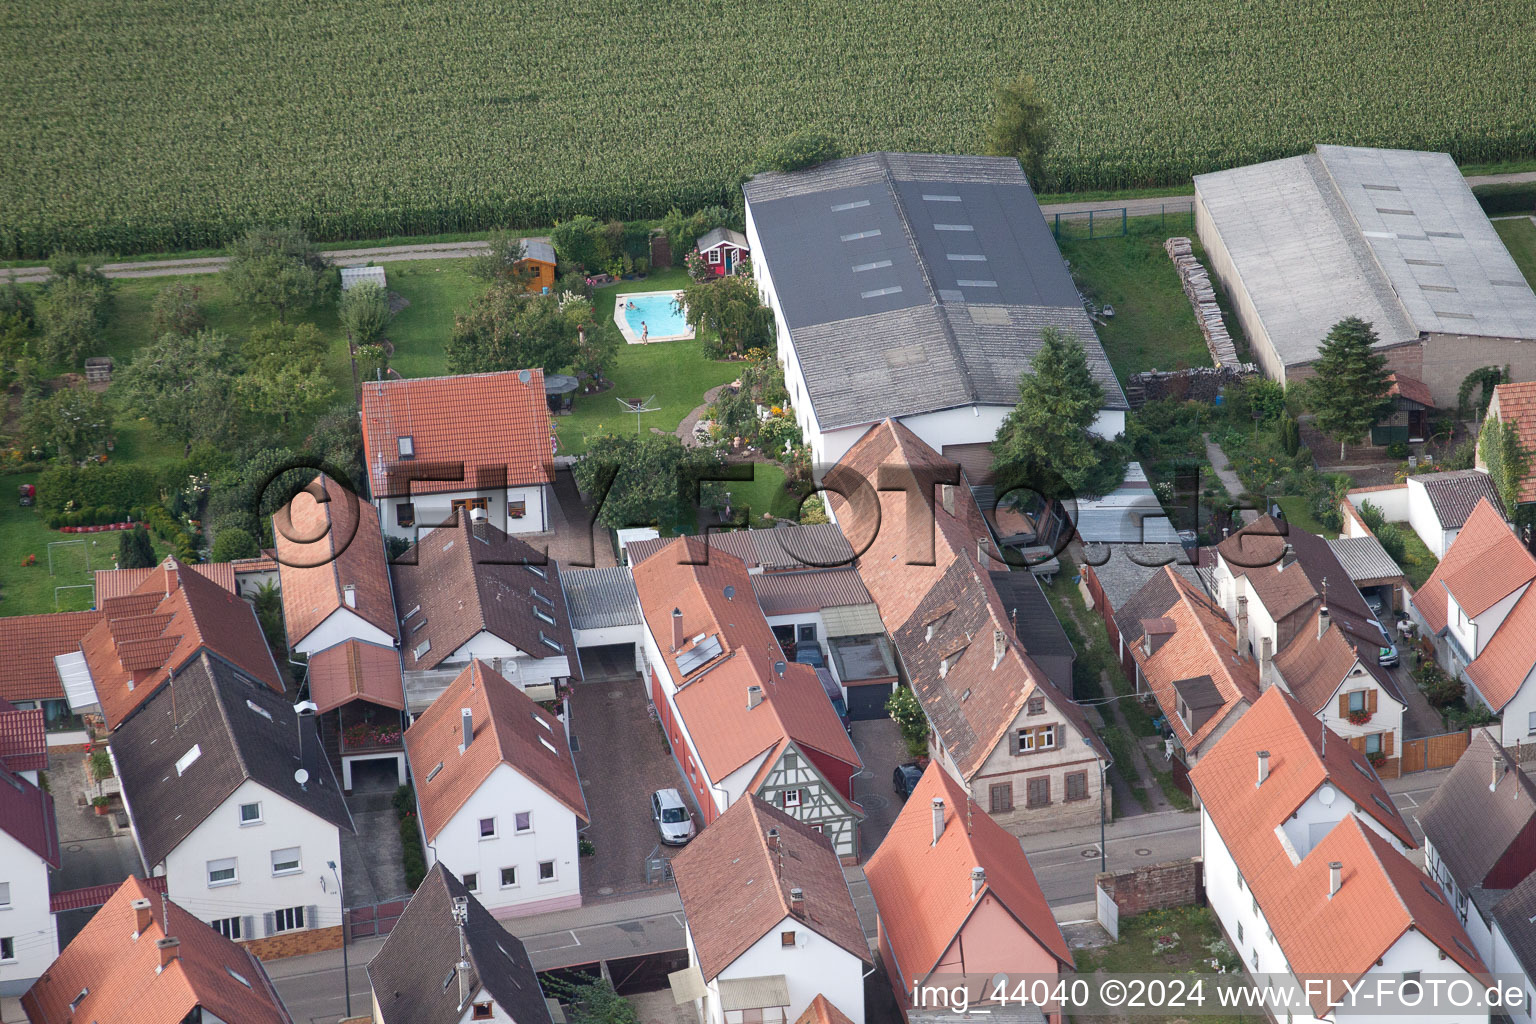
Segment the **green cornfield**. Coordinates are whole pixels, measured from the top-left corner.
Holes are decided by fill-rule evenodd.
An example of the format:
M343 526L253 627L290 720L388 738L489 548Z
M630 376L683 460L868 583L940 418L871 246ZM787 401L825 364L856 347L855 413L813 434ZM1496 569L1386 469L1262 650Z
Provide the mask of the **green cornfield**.
M762 142L805 127L835 135L847 150L976 151L998 83L1028 70L1055 111L1056 136L1042 190L1071 191L1177 183L1195 172L1298 153L1321 141L1447 150L1466 163L1536 155L1536 6L1524 0L519 0L262 0L247 4L198 0L11 0L0 7L0 257L34 258L58 246L123 253L215 247L252 222L295 221L327 240L542 225L579 212L627 219L730 200Z

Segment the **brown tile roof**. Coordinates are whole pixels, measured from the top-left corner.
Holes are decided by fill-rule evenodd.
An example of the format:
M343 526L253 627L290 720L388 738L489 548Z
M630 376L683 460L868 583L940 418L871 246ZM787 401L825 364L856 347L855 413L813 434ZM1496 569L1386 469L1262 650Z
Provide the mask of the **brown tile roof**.
M44 710L37 708L24 710L15 708L0 698L0 766L13 772L46 770L48 760Z
M102 618L102 611L86 611L0 617L0 664L6 667L0 674L0 698L9 701L27 701L47 699L63 699L64 693L53 659L78 650L82 640Z
M0 829L25 846L56 869L60 867L60 851L53 797L17 774L0 766Z
M1497 406L1497 415L1502 422L1514 425L1521 445L1527 451L1536 450L1536 381L1499 384L1495 389L1494 401ZM1521 504L1536 501L1536 472L1527 472L1519 485L1518 500Z
M849 568L797 572L769 572L754 574L750 577L752 588L765 616L819 611L829 607L873 604L872 600L855 569Z
M1326 728L1279 688L1274 686L1209 749L1189 775L1205 809L1259 905L1293 972L1301 978L1325 974L1363 975L1409 928L1416 928L1459 964L1473 972L1485 971L1453 910L1445 903L1434 883L1359 818L1362 813L1375 819L1409 848L1412 835L1364 756ZM1293 862L1275 832L1325 781L1338 789L1361 810L1347 815L1298 862ZM1342 888L1331 900L1327 898L1330 861L1344 864ZM1262 785L1255 785L1258 750L1269 751L1270 774ZM1326 1005L1314 1000L1313 1009L1322 1014Z
M451 975L459 958L459 933L453 917L453 900L465 899L468 913L464 929L465 951L472 970L471 985L476 1001L489 997L517 1024L549 1024L551 1018L538 980L522 942L504 928L440 861L431 868L383 945L367 964L368 977L384 1024L456 1024L468 1014L459 1004L458 984L443 985L443 979Z
M708 982L787 918L798 916L791 910L790 889L800 888L805 898L799 922L867 963L873 961L838 858L827 837L750 794L734 803L671 861L701 973ZM778 851L770 849L769 829L778 829Z
M157 566L144 568L99 570L95 571L95 604L100 608L107 599L133 593L148 578L160 570ZM212 581L231 593L235 593L235 563L198 563L187 566L193 571Z
M1476 729L1466 750L1417 815L1427 839L1462 890L1469 893L1476 888L1508 889L1536 868L1525 851L1536 836L1536 785L1486 729Z
M418 777L417 792L424 831L429 843L500 765L505 763L573 811L582 821L590 820L579 780L561 722L479 660L472 661L405 733L406 752ZM461 752L463 707L471 710L473 742Z
M1400 396L1411 401L1430 408L1434 408L1434 403L1431 391L1425 383L1416 379L1397 373L1392 373L1386 378L1391 382L1388 392L1388 396Z
M301 724L290 700L205 652L177 674L112 734L110 744L144 861L156 866L247 780L345 830L352 830L352 821L312 719ZM296 767L309 771L308 783L301 785L293 778ZM198 755L178 769L178 761L195 747Z
M322 474L273 518L285 627L290 648L298 644L333 613L344 608L398 640L388 563L376 508ZM315 500L322 493L326 500Z
M553 481L552 431L541 369L478 374L365 382L362 386L362 434L371 492L374 497L444 492L495 489ZM410 480L411 474L454 466L453 480ZM411 437L414 457L401 460L398 438Z
M131 594L111 599L102 607L103 617L80 642L105 719L110 727L116 728L177 671L205 649L281 693L285 685L250 604L171 558Z
M228 1024L293 1024L258 958L135 878L129 878L95 914L23 998L23 1009L34 1024L98 1021L116 1024L162 1024L184 1020L198 1007ZM149 926L135 938L136 912L131 904L138 899L150 900L152 914ZM178 939L177 958L162 971L158 941L168 937ZM83 990L86 994L72 1012L69 1005Z
M1444 529L1457 529L1462 527L1479 502L1486 499L1502 514L1502 507L1496 487L1488 473L1473 469L1417 475L1409 478L1423 485L1437 518Z
M1536 577L1536 561L1510 529L1493 505L1483 500L1471 513L1459 534L1422 588L1411 598L1431 630L1437 632L1446 628L1448 611L1445 593L1449 592L1467 615L1476 616Z
M426 534L394 564L395 603L402 620L402 655L406 671L432 669L480 632L488 631L534 658L565 656L574 664L576 655L561 584L560 566L525 542L486 522L472 523L460 512L451 523ZM426 641L431 647L419 656L415 650ZM559 651L543 641L545 637L559 645ZM552 624L540 618L541 614L555 620Z
M232 560L229 564L236 576L249 573L274 572L279 568L275 549L263 549L260 556L249 558Z
M970 799L969 793L935 762L930 765L864 870L880 915L883 930L905 975L901 980L907 986L936 969L973 910L989 897L1001 903L1032 941L1070 969L1074 959L1019 842ZM1035 961L1022 938L1010 938L1000 947L1018 955L1017 970ZM943 799L945 827L937 843L933 842L932 801ZM972 898L971 871L977 866L986 872L981 897ZM959 971L959 966L947 965L945 969Z
M818 994L794 1024L852 1024L850 1019L823 995Z
M1320 601L1326 579L1329 605L1368 618L1371 612L1327 540L1270 516L1264 516L1223 540L1217 550L1234 576L1246 576L1270 616L1278 620L1314 601ZM1295 560L1287 566L1285 555L1288 544Z
M1529 976L1536 972L1536 872L1533 872L1500 899L1493 907L1492 914L1517 960Z
M1330 624L1320 637L1317 626L1318 612L1314 612L1303 624L1291 643L1274 657L1274 665L1284 677L1286 685L1298 702L1314 714L1327 710L1333 695L1357 663L1389 697L1403 705L1403 698L1391 673L1381 668L1377 661L1382 639L1373 625L1351 617L1346 611L1330 609Z
M1501 710L1521 689L1536 663L1536 594L1528 590L1518 601L1478 657L1465 667L1466 675L1492 706Z
M317 704L320 714L357 699L400 710L405 709L399 651L395 649L357 640L348 640L311 656L307 665L311 699Z
M1174 599L1161 616L1173 626L1172 633L1151 656L1139 642L1130 649L1171 728L1185 748L1196 752L1233 712L1258 700L1259 682L1256 661L1238 656L1236 630L1217 604L1170 567L1164 567L1165 582L1173 587ZM1219 698L1219 706L1200 709L1208 713L1192 733L1178 712L1180 683L1202 677L1209 678Z
M679 689L675 699L680 714L712 780L719 781L760 754L791 741L856 766L862 764L811 667L785 660L783 652L751 594L751 579L742 560L718 550L704 564L683 564L685 560L704 561L705 548L698 538L675 539L674 545L687 545L689 555L664 551L634 569L634 582L646 622ZM685 670L678 662L690 651L717 643L720 653ZM671 651L673 609L680 610L684 646ZM756 708L747 708L747 687L761 686L763 699ZM786 665L782 676L774 671L778 663Z

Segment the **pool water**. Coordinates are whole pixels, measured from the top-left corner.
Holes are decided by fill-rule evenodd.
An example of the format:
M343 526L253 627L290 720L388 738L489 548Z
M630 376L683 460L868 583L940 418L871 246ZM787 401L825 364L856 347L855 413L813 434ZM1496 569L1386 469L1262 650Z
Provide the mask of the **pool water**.
M687 334L691 331L683 316L674 306L674 301L681 293L667 292L630 295L627 300L624 315L627 323L637 336L641 333L643 322L648 329L648 337L654 339ZM635 309L628 308L628 303L633 303Z

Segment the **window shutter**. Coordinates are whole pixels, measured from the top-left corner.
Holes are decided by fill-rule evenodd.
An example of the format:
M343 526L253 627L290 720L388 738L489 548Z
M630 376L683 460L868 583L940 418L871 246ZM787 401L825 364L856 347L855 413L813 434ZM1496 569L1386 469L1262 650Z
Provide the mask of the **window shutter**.
M1377 691L1374 687L1368 690L1367 701L1367 709L1370 713L1375 714L1377 710Z
M246 939L251 939L255 937L254 917L248 915L241 918L241 936Z
M1365 752L1365 737L1353 737L1348 740L1349 745L1354 749L1362 753Z
M1009 751L1011 756L1018 756L1020 752L1019 745L1019 734L1017 729L1011 729L1008 734L1009 740Z
M1394 755L1394 736L1392 732L1383 733L1382 748L1384 756L1389 758Z
M304 926L307 928L315 928L319 926L318 919L318 905L309 905L305 907L305 919Z
M275 914L272 912L267 912L263 914L264 929L263 936L270 936L274 934L276 930L276 925Z
M1339 697L1339 714L1341 719L1347 719L1349 711L1349 699L1347 693L1341 693Z

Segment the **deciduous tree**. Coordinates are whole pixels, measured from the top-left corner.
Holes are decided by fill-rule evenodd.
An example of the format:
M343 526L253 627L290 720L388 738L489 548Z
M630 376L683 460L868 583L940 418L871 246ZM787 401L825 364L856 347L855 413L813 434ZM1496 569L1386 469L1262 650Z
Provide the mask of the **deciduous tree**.
M488 248L479 251L467 261L466 266L471 276L489 283L514 283L524 286L535 276L531 267L517 265L527 254L523 239L502 228L492 233L487 240Z
M254 308L271 308L284 324L289 313L311 308L323 299L335 286L336 276L326 257L316 249L302 230L294 227L252 229L231 246L230 262L223 274L231 291L241 303Z
M557 372L570 364L576 354L576 325L562 313L555 295L528 295L518 286L505 284L490 289L479 298L471 312L457 316L452 333L445 347L448 369L454 373L472 373L541 367L547 373Z
M151 305L152 327L156 338L168 333L186 336L193 335L204 328L206 321L200 302L201 290L198 285L177 281L164 287L156 295Z
M682 300L686 322L697 331L704 327L715 334L722 350L741 354L752 348L773 348L775 341L775 325L772 311L763 304L754 281L750 278L729 276L717 280L691 283L684 290Z
M112 413L100 394L82 387L62 389L37 404L28 418L27 433L32 440L51 452L61 464L75 464L102 452L112 429Z
M241 558L252 558L260 554L260 549L255 539L246 531L237 527L230 527L218 532L209 558L214 562L227 562Z
M37 309L38 322L43 331L39 351L46 360L78 367L85 357L97 351L101 343L101 333L106 324L110 305L110 294L106 284L85 275L56 278L48 287Z
M597 513L597 522L612 529L649 525L692 527L696 517L697 483L707 473L722 466L719 457L710 450L687 447L674 434L623 434L603 434L592 441L586 454L572 469L583 493L598 494L609 480L613 481Z
M1034 78L1028 74L1020 74L1013 82L1000 88L996 96L993 121L987 133L986 152L991 155L1015 157L1019 160L1031 185L1039 191L1043 177L1043 159L1054 134L1050 122L1050 108L1039 95Z
M386 290L373 282L362 282L341 293L337 315L353 349L374 343L381 337L392 316Z
M234 378L231 340L216 331L203 330L189 336L171 332L138 350L132 362L115 376L113 390L128 409L150 421L164 436L183 445L185 455L195 442L219 438L230 426L230 396Z
M1348 443L1360 443L1387 408L1390 383L1387 379L1386 358L1374 349L1378 339L1372 325L1356 317L1349 317L1335 324L1321 344L1318 357L1312 364L1313 374L1299 385L1304 407L1313 414L1316 426L1323 433L1339 441L1341 461Z

